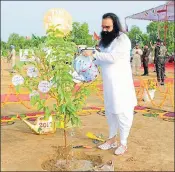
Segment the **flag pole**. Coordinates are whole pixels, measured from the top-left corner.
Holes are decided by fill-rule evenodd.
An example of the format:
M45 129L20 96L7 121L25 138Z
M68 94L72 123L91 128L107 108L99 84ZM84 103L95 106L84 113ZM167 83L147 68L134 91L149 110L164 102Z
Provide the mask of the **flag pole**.
M158 33L158 39L160 39L160 28L159 17L159 13L158 16L158 31L157 29Z
M167 12L167 4L166 6L166 12L165 25L164 38L164 43L166 46L166 42L167 32L167 27L168 27L167 23L168 19Z
M127 17L125 17L125 31L128 32L129 30L128 31L128 26L126 22Z

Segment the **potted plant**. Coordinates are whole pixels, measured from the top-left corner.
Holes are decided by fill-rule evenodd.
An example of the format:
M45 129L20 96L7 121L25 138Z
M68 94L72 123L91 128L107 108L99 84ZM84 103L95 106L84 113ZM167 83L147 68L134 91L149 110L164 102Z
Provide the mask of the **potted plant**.
M156 88L156 82L154 80L148 79L148 80L146 84L144 89L143 100L147 102L148 102L154 99Z

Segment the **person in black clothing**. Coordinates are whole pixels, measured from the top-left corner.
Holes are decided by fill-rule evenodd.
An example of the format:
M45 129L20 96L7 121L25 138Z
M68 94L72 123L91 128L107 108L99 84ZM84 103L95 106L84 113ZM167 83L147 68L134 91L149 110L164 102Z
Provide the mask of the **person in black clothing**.
M148 68L149 57L150 53L150 48L149 50L148 45L145 45L144 47L143 56L142 54L142 59L144 70L144 74L141 76L148 76L149 75Z
M166 48L162 43L161 45L161 41L159 38L157 41L157 45L155 49L155 60L154 58L156 66L157 80L161 85L164 85L165 69L165 57L167 49Z

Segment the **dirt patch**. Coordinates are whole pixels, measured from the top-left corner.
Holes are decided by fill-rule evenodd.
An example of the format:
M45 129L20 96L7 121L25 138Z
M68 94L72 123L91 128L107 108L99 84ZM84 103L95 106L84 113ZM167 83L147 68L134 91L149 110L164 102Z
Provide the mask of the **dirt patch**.
M108 127L106 119L103 113L97 114L92 111L81 114L82 127L75 130L75 134L72 135L69 144L87 145L95 148L91 149L73 149L78 153L80 151L84 152L89 155L92 155L89 161L93 163L101 164L96 155L100 155L103 159L102 163L113 159L116 172L117 171L174 171L174 122L169 122L173 117L166 118L163 120L158 117L156 118L142 116L146 111L139 109L135 115L132 128L128 140L128 153L122 156L115 156L114 153L115 150L103 151L94 147L94 142L86 137L86 132L91 132L97 135L103 134L104 138L108 138ZM2 158L1 163L2 171L42 171L44 165L47 165L46 161L53 160L53 154L56 153L57 149L50 149L54 145L64 145L63 135L62 131L57 130L55 134L47 135L38 135L32 134L32 132L25 124L18 120L15 120L15 124L13 126L11 121L5 127L5 123L1 128L1 147L2 145L1 154ZM36 112L36 108L27 108L23 105L19 103L10 103L10 102L1 108L1 116L32 113L32 112ZM1 94L10 94L9 89L9 85L11 84L10 67L7 63L1 61L1 65L2 69L1 74ZM104 105L102 100L95 95L88 98L86 107L100 107ZM168 97L162 108L147 113L162 113L161 110L164 110L174 112L174 108L171 103ZM163 95L157 91L155 98L156 104L160 104L163 99ZM174 78L174 72L169 72L167 69L166 74L168 78ZM150 103L146 104L142 102L143 107L156 108ZM150 70L150 76L147 78L156 78L156 74ZM161 86L162 91L166 91L167 83L165 86ZM47 102L49 106L53 104L53 99ZM24 104L30 107L30 102L24 102ZM140 77L134 77L134 80L139 81ZM174 83L172 89L174 96ZM88 158L85 156L84 160L88 161ZM26 90L20 93L25 94ZM142 68L140 72L144 72Z
M91 171L93 168L94 167L101 164L102 162L102 158L98 155L88 155L81 151L80 150L72 149L71 146L67 147L67 150L65 147L59 146L54 148L56 149L56 151L54 155L49 159L45 161L41 164L42 169L46 170L47 171ZM66 156L68 160L66 164Z

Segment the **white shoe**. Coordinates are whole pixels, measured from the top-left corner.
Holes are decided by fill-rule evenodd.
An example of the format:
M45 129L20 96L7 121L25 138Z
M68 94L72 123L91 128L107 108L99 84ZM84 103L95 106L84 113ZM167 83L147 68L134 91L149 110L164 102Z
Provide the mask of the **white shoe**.
M127 146L120 145L115 151L115 154L118 155L123 155L126 151L127 153Z
M104 150L108 150L114 148L116 148L118 146L117 143L117 142L110 144L106 142L105 143L98 146L99 149Z

